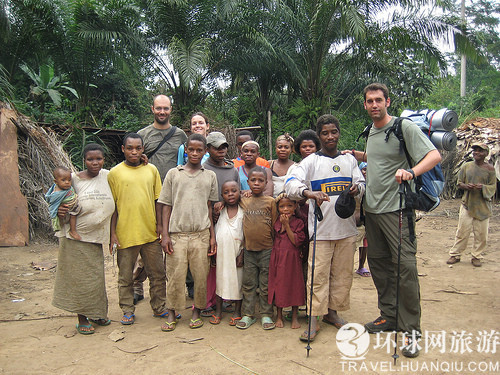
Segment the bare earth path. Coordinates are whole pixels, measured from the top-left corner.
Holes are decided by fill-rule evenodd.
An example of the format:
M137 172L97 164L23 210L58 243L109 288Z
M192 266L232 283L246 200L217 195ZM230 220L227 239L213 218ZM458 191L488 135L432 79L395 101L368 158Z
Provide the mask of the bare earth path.
M426 340L422 341L422 354L413 361L402 357L393 365L391 348L387 354L386 336L370 336L370 344L363 360L343 360L336 341L337 329L324 323L310 353L310 358L306 358L305 344L297 340L302 330L292 330L288 322L284 329L265 331L257 323L245 332L229 326L227 315L219 326L211 326L206 318L204 327L195 331L188 328L189 310L182 311L183 317L173 333L160 332L161 320L153 317L148 297L137 305L135 325L124 327L119 322L121 315L117 301L117 277L113 272L112 258L106 258L106 272L111 326L97 327L95 335L85 336L75 333L76 316L52 307L51 302L55 271L36 271L30 266L31 262L52 261L57 260L57 246L50 244L35 244L22 248L0 248L2 263L0 267L0 373L11 374L244 374L333 374L352 373L375 374L398 373L419 374L500 373L500 298L500 235L499 204L495 207L494 216L490 221L490 241L482 268L471 267L469 254L462 257L462 262L450 267L445 264L455 233L458 216L459 200L443 202L440 207L417 223L418 255L422 303L422 326ZM371 279L355 275L351 296L351 309L341 314L350 322L364 323L377 317L376 293ZM107 336L115 330L123 331L125 338L115 343ZM306 318L301 318L302 327L306 327Z

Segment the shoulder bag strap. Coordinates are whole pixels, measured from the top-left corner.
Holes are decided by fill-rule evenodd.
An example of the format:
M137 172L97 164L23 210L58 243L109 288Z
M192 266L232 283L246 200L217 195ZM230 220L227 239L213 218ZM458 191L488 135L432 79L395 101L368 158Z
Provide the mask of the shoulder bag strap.
M148 159L150 159L165 143L166 142L172 137L175 132L177 128L176 126L172 126L170 130L156 148L149 154L147 154Z

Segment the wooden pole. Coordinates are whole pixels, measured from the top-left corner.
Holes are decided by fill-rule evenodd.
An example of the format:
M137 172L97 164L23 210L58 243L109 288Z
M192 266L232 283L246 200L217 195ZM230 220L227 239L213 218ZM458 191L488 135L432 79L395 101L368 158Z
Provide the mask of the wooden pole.
M460 89L460 95L463 99L466 95L466 58L465 54L462 54L461 59ZM465 0L461 0L461 18L462 24L465 28L466 23L465 12Z
M267 113L268 127L268 138L269 156L269 160L272 160L273 158L273 153L272 136L271 117L271 111L268 111Z

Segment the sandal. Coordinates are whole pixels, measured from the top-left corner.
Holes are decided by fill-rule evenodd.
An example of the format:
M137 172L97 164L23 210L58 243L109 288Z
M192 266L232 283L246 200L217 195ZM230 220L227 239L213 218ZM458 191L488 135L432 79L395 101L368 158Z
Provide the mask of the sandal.
M363 268L356 270L355 273L363 277L371 277L371 275L370 271L365 268Z
M102 319L95 319L97 320L91 319L88 320L91 321L91 322L100 326L107 326L111 324L111 320L109 319L104 319L100 318Z
M338 329L339 329L343 326L348 323L348 322L343 319L339 317L339 320L334 322L328 319L328 315L324 315L322 319L322 321L326 323L334 326Z
M266 316L261 319L261 324L263 329L266 330L271 330L275 328L275 324L271 318Z
M163 313L159 314L154 313L153 316L154 317L164 318L168 316L169 314L168 310L165 310ZM179 312L176 316L176 320L182 319L180 318L182 317L180 313Z
M201 316L204 317L210 317L215 313L215 309L212 307L208 307L210 308L203 309L200 313Z
M234 305L233 307L232 303L227 302L223 302L223 307L222 311L225 312L230 313L234 312Z
M229 323L230 326L236 326L237 322L243 318L240 317L231 317Z
M123 325L132 325L135 321L135 315L132 313L128 314L130 315L124 314L120 322Z
M192 319L190 319L189 327L192 329L201 328L204 324L203 320L200 318L198 318L194 320Z
M246 329L248 328L256 322L256 319L249 316L244 316L243 318L236 323L236 327L240 329Z
M174 322L166 322L161 326L161 330L165 332L169 332L175 330L177 321L172 321Z
M93 326L90 324L86 325L80 324L76 324L76 328L79 334L86 335L94 334L95 331L94 330ZM86 328L90 330L84 330L81 328Z
M319 326L317 326L315 330L311 332L309 340L311 342L313 342L320 330ZM301 341L306 342L308 341L308 332L307 330L303 332L299 338Z
M215 325L220 324L221 320L221 317L214 314L213 316L212 314L212 318L209 320L209 324L210 323Z

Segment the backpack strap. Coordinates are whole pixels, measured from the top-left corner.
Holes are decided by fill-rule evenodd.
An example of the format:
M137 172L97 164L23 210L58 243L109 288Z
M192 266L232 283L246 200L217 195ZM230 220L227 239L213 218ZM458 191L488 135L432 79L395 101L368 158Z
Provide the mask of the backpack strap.
M361 137L365 138L365 141L368 138L370 130L373 124L372 123L365 127L365 128L362 133L359 134L356 140L357 143Z
M166 142L172 137L175 132L177 128L176 126L171 126L171 127L170 131L166 134L162 140L158 145L151 153L147 154L148 159L150 159L165 143Z
M409 167L412 168L412 163L411 158L407 149L402 130L402 123L404 119L412 120L404 117L397 117L393 125L386 132L386 136L385 141L387 142L391 133L392 133L396 136L400 143L400 153L404 151ZM409 231L409 239L413 244L416 239L415 228L414 214L414 210L407 207L404 211L404 216L408 217L407 218ZM407 181L403 181L404 189L405 200L407 200L409 196L409 193L412 193L410 185ZM416 188L418 189L421 185L421 178L420 176L415 179Z

